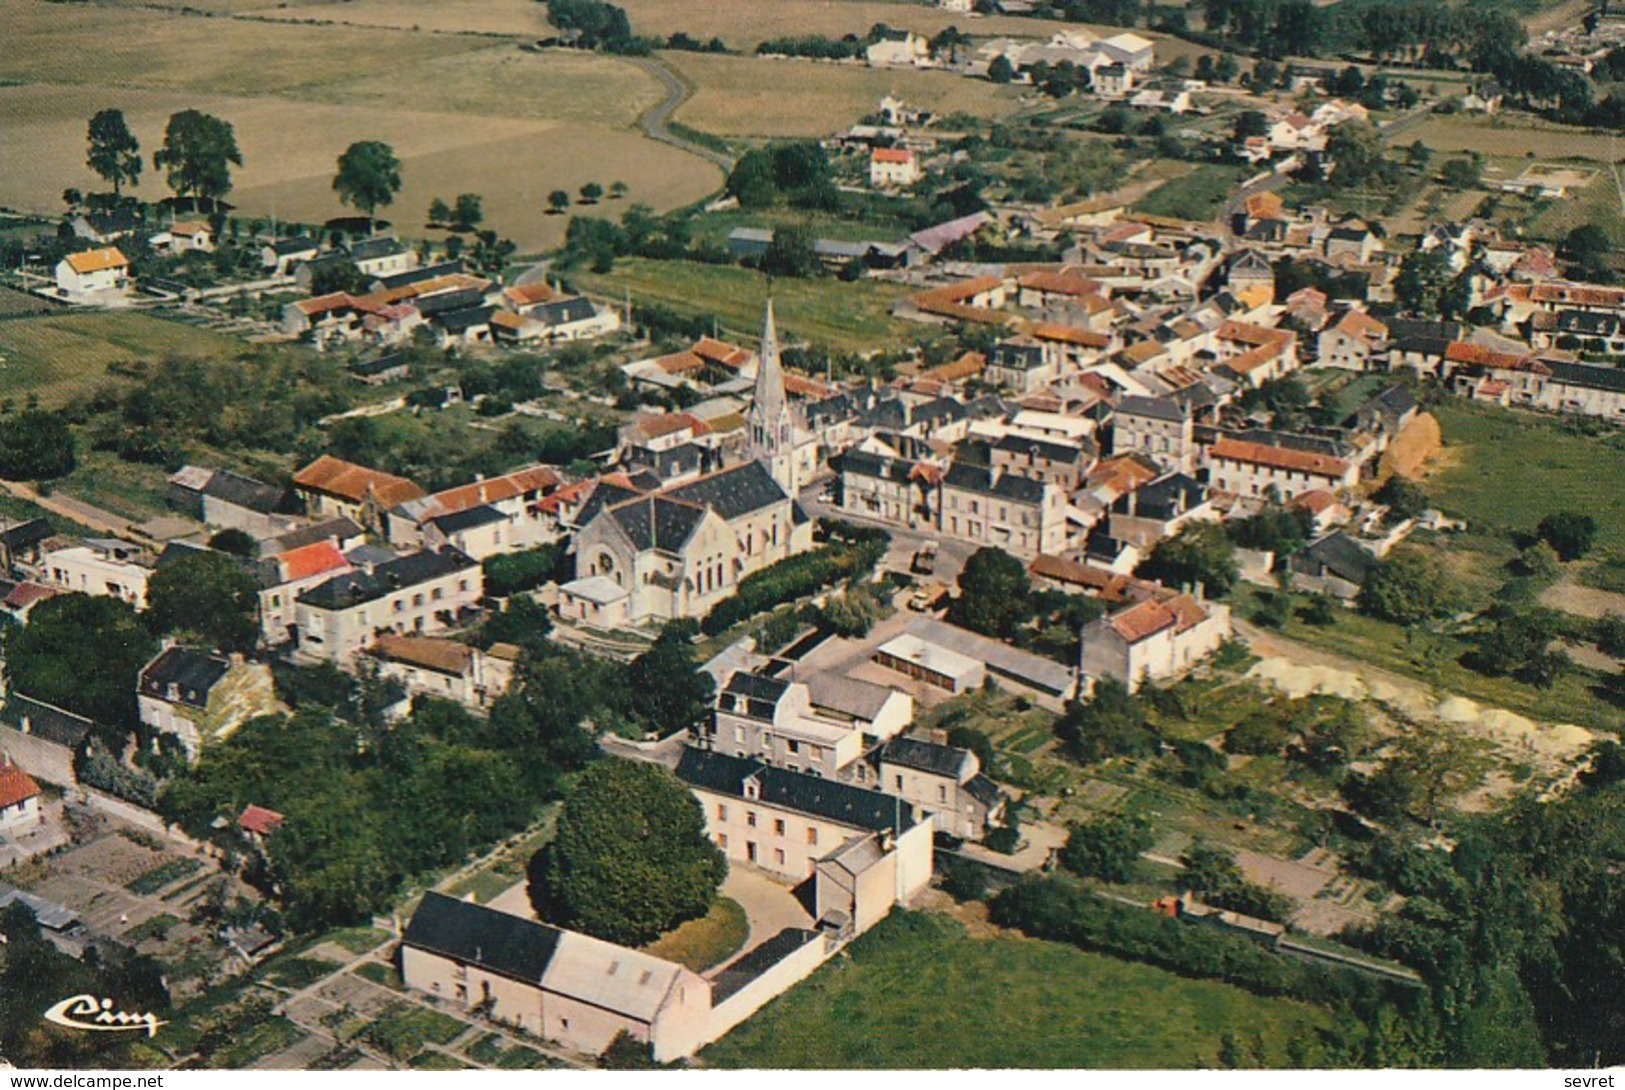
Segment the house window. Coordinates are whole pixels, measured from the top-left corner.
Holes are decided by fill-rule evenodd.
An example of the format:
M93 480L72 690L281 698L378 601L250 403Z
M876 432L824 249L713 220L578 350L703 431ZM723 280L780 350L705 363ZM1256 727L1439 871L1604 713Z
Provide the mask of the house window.
M392 604L394 613L400 613L404 611L404 601L401 599L395 599Z
M948 802L948 796L947 787L944 785L939 785L938 791L939 797L939 802Z
M785 835L786 828L784 819L774 819L774 831L775 835L781 836Z
M895 788L900 791L903 789L903 777L901 774L897 774L894 778L895 782Z
M431 592L431 599L435 601L441 600L443 595L443 590L439 587L434 587Z
M724 833L719 833L717 836L717 843L719 848L726 851L728 844L728 836Z
M817 827L809 826L806 831L806 842L810 845L818 845L818 832Z
M717 809L717 819L720 821L726 821L728 818L728 811L725 804L718 804Z
M469 589L469 582L465 578L459 581L458 587L460 592L466 593Z
M785 864L786 860L786 852L782 849L774 849L774 854L775 862L781 866Z
M756 827L757 821L757 816L755 811L746 811L747 826L752 828Z

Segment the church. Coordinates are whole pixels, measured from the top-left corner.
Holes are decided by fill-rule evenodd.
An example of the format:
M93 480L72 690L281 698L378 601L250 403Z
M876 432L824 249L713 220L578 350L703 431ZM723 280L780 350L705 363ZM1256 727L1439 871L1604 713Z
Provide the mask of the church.
M608 628L657 624L679 617L701 618L735 590L744 577L812 547L812 522L794 499L799 486L812 476L800 453L810 448L786 392L772 307L769 301L749 416L749 460L677 485L605 505L581 528L576 541L576 578L560 588L559 614L566 620Z

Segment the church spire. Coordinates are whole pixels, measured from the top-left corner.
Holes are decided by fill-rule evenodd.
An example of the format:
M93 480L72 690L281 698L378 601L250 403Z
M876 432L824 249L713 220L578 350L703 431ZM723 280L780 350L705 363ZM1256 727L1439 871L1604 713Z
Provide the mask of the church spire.
M786 408L787 402L772 300L770 296L767 301L760 347L758 368L753 395L753 416L763 423L776 422Z
M765 312L758 364L749 419L751 456L766 465L772 475L789 494L795 495L796 483L793 463L794 429L792 415L786 391L772 301L769 296Z

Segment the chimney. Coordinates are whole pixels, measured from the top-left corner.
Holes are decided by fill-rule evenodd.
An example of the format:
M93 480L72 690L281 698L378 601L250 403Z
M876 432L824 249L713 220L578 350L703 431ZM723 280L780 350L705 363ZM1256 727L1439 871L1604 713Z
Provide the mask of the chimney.
M932 728L928 733L928 741L934 745L945 746L949 745L947 730L940 728Z

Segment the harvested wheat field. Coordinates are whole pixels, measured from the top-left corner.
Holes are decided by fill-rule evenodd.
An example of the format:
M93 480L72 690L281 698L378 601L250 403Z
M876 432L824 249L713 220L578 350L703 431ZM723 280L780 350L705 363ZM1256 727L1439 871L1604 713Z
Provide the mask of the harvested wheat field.
M285 3L268 3L264 0L211 0L194 6L231 11L256 18L291 21L317 20L349 25L395 28L433 33L503 34L535 38L551 32L545 5L534 0L428 0L295 0Z
M0 205L43 212L57 212L64 187L100 188L84 163L86 121L103 107L122 108L149 166L135 193L150 200L168 195L163 176L149 165L170 114L193 107L230 121L244 159L227 199L242 215L317 223L346 214L330 190L336 158L358 139L389 142L402 162L404 187L384 216L406 235L421 234L428 202L470 191L484 196L487 224L529 250L558 243L564 218L542 215L546 193L559 188L573 193L586 183L626 182L630 198L663 210L702 198L720 184L720 172L700 158L648 139L633 128L638 115L660 100L663 91L647 71L622 59L571 51L524 52L515 40L403 30L287 23L121 7L87 7L0 0L11 47L0 54L0 102ZM438 15L506 11L513 18L539 8L528 0L455 0ZM358 0L358 12L382 11L382 1Z
M718 36L735 49L753 50L763 40L779 37L817 35L839 38L847 34L864 34L877 23L932 36L951 25L976 36L1048 37L1053 31L1078 26L1106 35L1114 32L1108 28L1001 16L983 17L949 13L920 3L895 3L882 0L710 0L701 4L691 0L621 0L636 33L668 36L679 31L704 40Z
M869 69L865 66L814 61L668 53L662 56L696 88L695 96L678 110L676 120L700 130L728 136L812 137L826 134L874 112L881 98L893 91L914 106L946 114L961 112L988 118L1008 117L1020 107L1017 90L942 72Z

